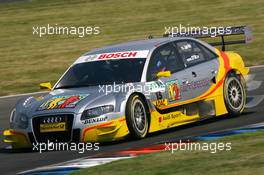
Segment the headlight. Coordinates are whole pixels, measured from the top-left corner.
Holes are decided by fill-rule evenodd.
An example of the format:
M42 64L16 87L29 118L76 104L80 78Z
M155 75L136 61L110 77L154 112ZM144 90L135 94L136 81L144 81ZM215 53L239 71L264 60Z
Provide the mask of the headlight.
M102 106L90 109L84 111L81 117L81 120L84 120L90 118L97 117L104 114L109 113L114 111L114 106L112 105L104 105L106 106Z
M27 116L19 113L17 113L16 109L13 109L10 115L10 122L11 128L16 127L20 128L21 129L26 129L28 126L29 120Z
M19 117L18 126L18 127L22 129L26 129L28 126L28 117L24 115L22 115Z
M10 118L10 123L13 123L15 120L16 113L16 109L14 109L11 111Z

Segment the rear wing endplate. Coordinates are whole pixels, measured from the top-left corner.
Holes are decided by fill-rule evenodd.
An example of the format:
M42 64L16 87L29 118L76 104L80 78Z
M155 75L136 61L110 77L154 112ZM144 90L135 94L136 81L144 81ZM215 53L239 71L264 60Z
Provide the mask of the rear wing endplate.
M222 46L222 50L225 51L225 47L226 45L241 44L249 43L252 41L253 37L250 29L246 26L237 26L233 27L225 27L222 33L220 34L219 34L216 28L210 30L210 34L209 32L205 34L201 33L201 31L193 31L190 33L173 33L165 34L162 36L167 37L184 37L201 38L211 38L220 37L221 39L221 41L219 42L215 42L209 43L210 45L215 46ZM225 37L229 36L233 36L231 35L244 35L243 39L226 41L225 38Z

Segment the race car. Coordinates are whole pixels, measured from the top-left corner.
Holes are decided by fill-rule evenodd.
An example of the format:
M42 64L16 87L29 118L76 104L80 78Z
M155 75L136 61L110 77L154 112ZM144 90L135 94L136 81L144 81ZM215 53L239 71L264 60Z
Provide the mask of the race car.
M234 52L224 51L225 45L249 42L251 37L246 26L232 27L231 33L218 35L222 38L222 42L209 44L196 38L211 36L206 35L176 36L172 35L112 45L90 51L77 59L67 70L53 87L48 83L43 83L39 86L52 90L48 94L37 97L31 97L19 100L11 113L10 120L10 129L4 131L4 141L11 144L13 148L23 148L32 147L32 143L61 142L105 142L123 139L129 136L138 139L144 138L150 133L185 124L227 114L234 116L241 114L244 109L246 101L246 87L244 77L250 71L245 66L241 56ZM229 35L240 35L244 34L246 39L234 41L225 41L224 36ZM222 51L212 46L223 45Z

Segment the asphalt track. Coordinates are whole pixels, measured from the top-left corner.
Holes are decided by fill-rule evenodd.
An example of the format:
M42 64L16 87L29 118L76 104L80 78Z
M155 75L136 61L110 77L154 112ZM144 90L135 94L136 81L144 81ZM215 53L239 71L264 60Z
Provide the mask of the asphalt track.
M235 128L257 123L264 122L264 107L263 109L264 101L264 67L256 67L251 69L248 79L248 101L246 110L241 116L233 118L226 116L221 116L217 118L207 120L202 122L198 122L174 128L153 134L142 140L129 140L101 145L99 151L92 151L81 154L77 152L70 151L48 152L41 153L28 151L16 152L6 149L6 144L2 142L2 135L0 138L0 174L8 175L9 174L15 174L22 171L29 170L34 168L62 162L83 157L91 156L97 154L106 153L130 148L134 148L151 145L157 143L185 138L209 133L224 130ZM15 96L9 97L0 98L0 127L1 135L3 130L9 127L9 114L16 102L22 96Z

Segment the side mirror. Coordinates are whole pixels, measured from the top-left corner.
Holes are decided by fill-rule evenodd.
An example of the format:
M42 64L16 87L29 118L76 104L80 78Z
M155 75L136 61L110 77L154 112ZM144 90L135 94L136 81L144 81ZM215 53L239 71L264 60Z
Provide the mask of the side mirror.
M50 82L46 82L44 83L40 83L39 85L41 90L42 89L46 89L51 90L52 88L52 86Z
M162 77L170 77L171 76L171 72L169 71L160 71L162 72L158 72L156 76L157 76L158 79Z

